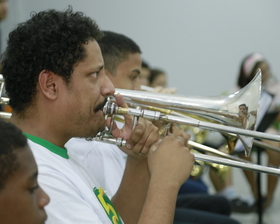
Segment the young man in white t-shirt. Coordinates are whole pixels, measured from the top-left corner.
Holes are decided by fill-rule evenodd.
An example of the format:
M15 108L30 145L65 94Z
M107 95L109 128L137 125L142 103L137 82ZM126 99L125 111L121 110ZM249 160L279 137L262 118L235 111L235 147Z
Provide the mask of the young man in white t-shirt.
M99 184L83 167L79 160L63 146L70 138L77 137L85 138L94 136L105 128L105 119L102 111L106 98L114 93L114 88L104 71L104 64L101 52L97 41L102 35L94 21L80 13L74 13L71 8L63 12L49 10L33 14L31 19L17 26L9 35L8 45L3 58L3 74L5 81L7 94L10 98L10 104L13 109L11 121L24 131L29 139L29 143L39 168L39 182L49 195L52 201L46 208L48 216L47 223L61 224L110 223L137 223L141 224L158 223L173 223L174 209L179 188L190 174L194 161L194 157L184 145L184 141L180 137L168 136L160 142L156 126L144 119L140 119L136 128L132 131L132 116L125 116L125 126L121 129L113 127L113 136L124 138L127 142L126 147L121 149L128 154L127 161L121 185L110 201ZM123 107L127 107L121 96L117 96L117 105Z

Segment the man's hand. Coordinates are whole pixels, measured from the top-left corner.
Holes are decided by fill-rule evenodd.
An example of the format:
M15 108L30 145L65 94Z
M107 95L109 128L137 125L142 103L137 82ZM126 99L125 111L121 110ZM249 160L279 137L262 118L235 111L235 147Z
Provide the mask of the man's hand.
M171 126L170 130L170 134L171 132L174 136L175 134L175 137L181 136L183 139L185 143L185 146L189 148L190 148L192 147L188 145L188 142L190 138L190 134L186 132L178 125L173 123Z
M158 87L155 87L153 92L161 93L168 94L173 94L177 92L177 88L165 88L160 86L156 86Z
M191 173L194 162L194 156L190 153L189 149L185 145L185 140L180 136L176 137L173 135L167 135L163 140L158 142L152 146L148 155L148 162L149 168L151 175L151 180L162 182L163 185L165 182L174 183L176 184L176 187L180 187L187 179Z
M133 117L130 115L124 115L125 121L123 128L119 129L116 124L114 124L112 130L111 134L115 137L121 137L127 141L126 145L126 149L122 148L122 149L126 154L147 155L152 144L158 141L160 137L158 133L158 128L154 126L151 122L146 119L140 118L137 123L137 124L133 130ZM116 104L121 107L127 107L127 106L123 99L121 95L115 95L116 100ZM110 123L110 119L106 120L108 126Z

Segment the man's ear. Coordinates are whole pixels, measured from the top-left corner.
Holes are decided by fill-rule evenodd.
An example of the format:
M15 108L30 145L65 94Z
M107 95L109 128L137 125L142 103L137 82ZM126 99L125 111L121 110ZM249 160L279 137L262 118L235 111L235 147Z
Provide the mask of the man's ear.
M39 83L38 87L42 93L45 97L51 100L53 100L57 98L58 90L58 78L60 78L59 76L54 73L50 71L44 70L42 70L39 75L38 79L38 83Z

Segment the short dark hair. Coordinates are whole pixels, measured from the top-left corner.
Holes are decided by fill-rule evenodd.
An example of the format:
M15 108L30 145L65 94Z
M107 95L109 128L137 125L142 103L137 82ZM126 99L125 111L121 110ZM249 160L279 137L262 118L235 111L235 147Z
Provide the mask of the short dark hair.
M114 74L119 64L124 61L128 58L129 54L137 53L141 54L141 50L139 46L131 39L124 35L109 31L103 31L104 35L98 42L101 49L102 54L104 61L106 71L107 69L110 73Z
M158 76L162 74L166 75L166 74L163 70L159 69L151 69L150 71L149 82L150 86Z
M248 110L248 106L245 104L240 104L239 107L243 106L247 109L245 110Z
M19 164L17 160L16 152L23 149L27 144L27 139L23 134L20 129L19 129L14 125L8 122L4 121L0 119L0 190L1 190L5 187L5 182L13 173L15 171L19 168Z
M7 47L3 57L3 69L2 73L4 77L7 93L10 98L10 104L14 111L21 112L31 105L36 92L36 85L38 81L38 75L43 70L51 71L63 78L69 84L74 65L83 60L87 56L83 45L88 43L91 40L98 40L102 34L95 22L90 18L85 16L80 12L73 12L70 6L66 11L48 10L33 14L29 20L20 24L10 33Z
M150 66L149 66L148 62L147 62L144 60L142 60L142 68L145 68L150 70Z

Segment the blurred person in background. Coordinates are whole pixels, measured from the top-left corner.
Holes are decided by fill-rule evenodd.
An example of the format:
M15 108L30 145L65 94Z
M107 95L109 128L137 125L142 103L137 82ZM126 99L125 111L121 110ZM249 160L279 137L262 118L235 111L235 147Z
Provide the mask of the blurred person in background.
M276 77L271 74L269 63L261 53L253 53L248 55L242 60L236 87L231 91L234 92L246 86L255 76L258 69L261 69L262 75L262 89L274 96L272 103L268 109L268 114L276 114L274 121L270 124L266 124L269 126L265 131L267 133L279 135L280 133L280 124L279 126L280 117L279 113L280 109L280 84ZM231 174L231 172L224 182L215 176L215 174L211 174L212 181L218 193L227 197L232 203L233 211L245 213L256 211L258 198L258 191L256 177L254 172L247 170L243 170L251 189L254 202L238 195L235 189ZM268 175L267 180L267 190L266 195L263 196L263 208L266 209L272 204L275 190L278 183L278 177L274 175ZM278 168L280 164L280 153L269 149L264 149L268 157L267 166ZM261 140L264 142L278 148L280 147L280 143L275 141ZM243 150L237 154L242 158L252 162L252 157L246 157Z
M150 71L149 82L149 86L154 88L157 87L161 87L166 88L167 86L167 77L166 72L162 71L164 70L156 69L151 69Z

